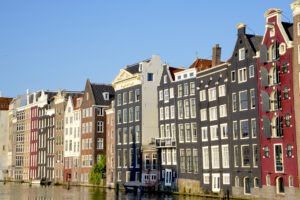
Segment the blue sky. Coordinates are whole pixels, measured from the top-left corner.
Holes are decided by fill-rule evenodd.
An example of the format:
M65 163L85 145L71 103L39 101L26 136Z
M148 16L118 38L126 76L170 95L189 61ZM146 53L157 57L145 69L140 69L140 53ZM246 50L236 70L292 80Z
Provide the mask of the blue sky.
M236 38L236 25L241 22L248 24L247 33L263 35L265 26L264 12L270 8L279 8L283 10L283 20L292 22L292 12L289 5L294 0L260 0L244 1L238 0L216 1L185 0L121 0L117 1L91 0L87 1L69 0L18 0L0 1L0 90L3 96L13 97L19 94L25 94L28 87L32 91L43 89L56 90L60 88L70 90L84 90L85 83L87 78L96 83L111 83L122 67L151 57L152 54L159 54L163 62L166 62L175 67L187 67L194 61L197 53L199 58L211 58L212 48L217 42L222 48L222 60L226 60L231 57Z

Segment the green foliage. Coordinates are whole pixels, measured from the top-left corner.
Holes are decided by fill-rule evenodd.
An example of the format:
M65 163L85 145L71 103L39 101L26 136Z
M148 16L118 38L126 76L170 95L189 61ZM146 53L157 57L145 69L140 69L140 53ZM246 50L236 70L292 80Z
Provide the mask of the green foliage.
M101 155L98 163L92 168L89 180L89 183L97 185L99 185L101 180L104 177L102 177L105 172L106 174L106 155Z

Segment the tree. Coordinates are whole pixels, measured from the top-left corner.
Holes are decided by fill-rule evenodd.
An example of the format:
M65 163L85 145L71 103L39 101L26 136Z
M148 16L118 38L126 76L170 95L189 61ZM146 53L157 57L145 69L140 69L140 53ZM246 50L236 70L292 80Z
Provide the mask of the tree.
M98 163L92 168L89 180L89 183L97 185L99 185L102 178L103 178L103 174L106 173L106 155L101 155Z

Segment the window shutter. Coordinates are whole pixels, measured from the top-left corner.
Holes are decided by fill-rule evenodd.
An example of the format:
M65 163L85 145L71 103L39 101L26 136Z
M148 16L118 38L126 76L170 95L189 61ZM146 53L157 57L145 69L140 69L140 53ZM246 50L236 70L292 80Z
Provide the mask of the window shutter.
M263 91L261 92L262 104L262 111L269 111L270 106L269 103L269 96L267 92Z
M267 69L263 67L261 67L261 84L263 87L267 87L269 82L269 78Z
M267 116L263 116L263 134L264 138L271 138L271 135L270 122L269 118Z
M267 61L267 47L263 45L261 45L260 48L260 62L262 63L266 63Z

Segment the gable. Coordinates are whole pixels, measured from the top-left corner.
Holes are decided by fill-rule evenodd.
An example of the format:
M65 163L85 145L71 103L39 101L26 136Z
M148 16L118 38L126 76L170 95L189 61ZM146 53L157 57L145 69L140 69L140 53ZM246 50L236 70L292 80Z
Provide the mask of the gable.
M133 75L127 71L123 69L121 69L120 72L113 81L113 85L114 84L121 81L135 77Z

